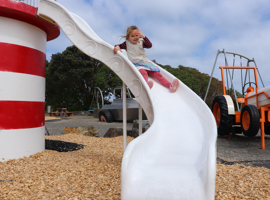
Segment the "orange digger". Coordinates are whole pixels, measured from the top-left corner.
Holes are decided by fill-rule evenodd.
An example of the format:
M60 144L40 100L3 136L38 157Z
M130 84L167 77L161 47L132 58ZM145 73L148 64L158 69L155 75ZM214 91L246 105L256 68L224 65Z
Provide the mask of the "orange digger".
M265 87L259 72L259 70L254 59L250 59L242 55L235 53L222 51L218 51L204 100L206 100L207 95L219 54L224 54L225 62L225 66L220 66L223 86L223 95L214 97L212 105L212 111L217 124L218 135L222 136L227 135L230 137L231 132L237 134L239 133L249 137L253 137L257 135L260 128L261 138L261 149L265 149L265 134L270 134L270 86ZM232 66L229 66L228 59L230 55L233 59ZM240 71L241 75L241 82L239 76L235 77L236 71ZM259 90L259 77L263 87ZM243 60L247 61L246 65L242 67ZM240 65L234 65L238 59ZM240 93L235 89L240 88ZM254 66L250 66L253 62Z

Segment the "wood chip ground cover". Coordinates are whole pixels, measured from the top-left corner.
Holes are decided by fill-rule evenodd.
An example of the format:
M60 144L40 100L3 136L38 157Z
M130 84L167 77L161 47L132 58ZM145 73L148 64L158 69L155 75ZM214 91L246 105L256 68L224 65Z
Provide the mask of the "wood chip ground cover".
M0 162L1 173L0 176L0 199L44 199L48 200L55 199L120 199L120 180L121 162L123 154L123 137L109 138L98 138L85 136L77 134L67 134L59 136L46 136L46 140L58 140L85 145L84 148L76 151L60 152L49 150L28 157L4 162ZM216 199L226 200L231 199L259 199L270 200L270 169L262 167L258 168L236 164L237 165L229 165L217 164L216 189ZM128 143L134 138L128 137Z

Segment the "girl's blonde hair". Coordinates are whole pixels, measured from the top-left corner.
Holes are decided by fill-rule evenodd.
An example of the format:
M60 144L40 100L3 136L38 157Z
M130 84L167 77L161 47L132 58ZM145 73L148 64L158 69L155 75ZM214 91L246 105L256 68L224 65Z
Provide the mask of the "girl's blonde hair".
M138 27L136 26L129 26L126 31L126 35L122 36L120 36L122 40L124 38L127 40L128 39L130 34L131 34L132 31L137 30L138 30Z

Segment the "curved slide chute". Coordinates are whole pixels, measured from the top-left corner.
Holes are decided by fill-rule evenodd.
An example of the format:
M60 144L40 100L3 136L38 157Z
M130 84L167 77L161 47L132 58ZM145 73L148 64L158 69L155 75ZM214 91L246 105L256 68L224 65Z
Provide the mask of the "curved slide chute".
M40 0L38 7L38 15L45 20L53 22L59 26L74 45L87 55L101 61L113 70L129 88L135 96L137 100L141 105L151 125L149 129L142 135L129 143L123 156L121 172L121 198L124 200L178 199L193 200L197 199L202 200L210 200L215 198L216 154L216 144L217 130L214 118L210 110L204 102L191 90L180 81L179 89L174 93L170 93L169 90L154 80L154 85L151 91L143 78L136 68L127 58L123 53L119 52L116 54L113 53L113 46L103 41L90 27L85 21L75 14L70 12L57 2L50 0ZM172 82L175 77L171 74L161 68L161 72L163 76Z

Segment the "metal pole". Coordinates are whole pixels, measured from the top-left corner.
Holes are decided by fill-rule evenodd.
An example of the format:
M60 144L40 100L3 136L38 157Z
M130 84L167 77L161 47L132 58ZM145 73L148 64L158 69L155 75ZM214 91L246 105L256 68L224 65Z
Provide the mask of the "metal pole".
M230 89L229 86L230 88L228 80L228 73L229 69L226 69L226 74L227 86L229 96L230 94L231 93L229 89ZM228 60L227 62L226 52L224 48L223 51L225 59L225 66L228 66Z
M98 110L99 108L98 95L99 92L98 90L96 94L96 100Z
M242 94L243 98L244 97L243 90L243 75L242 71L243 71L241 68L241 82ZM240 55L240 65L242 68L242 58Z
M223 51L225 59L225 65L228 66L228 63L226 53L224 48Z
M208 85L206 93L204 99L205 102L207 97L209 90L210 86L214 71L217 60L219 53L222 53L218 50L214 64L211 75Z
M104 105L104 99L101 89L99 87L95 87L94 90L97 89L99 90L101 96L102 104L102 108ZM98 104L98 100L97 98L97 102ZM98 99L98 96L97 97Z
M142 107L139 103L139 135L143 134L142 133Z
M126 86L124 82L123 83L123 151L124 153L127 145L127 108L126 93Z
M233 82L230 71L228 69L230 80L231 80L231 84L234 94L236 102L237 107L237 111L240 111L239 106L237 100L236 92L235 91L234 87Z
M237 111L240 111L239 106L237 100L237 98L233 83L232 77L229 69L228 69L230 81L231 81L231 87L234 93L235 101L236 101ZM224 48L225 63L227 67L228 65L226 53ZM229 86L228 83L227 85Z
M257 71L258 73L263 86L264 88L265 86L262 79L258 68L257 69ZM257 66L255 61L253 57L253 61L255 65L256 68Z

